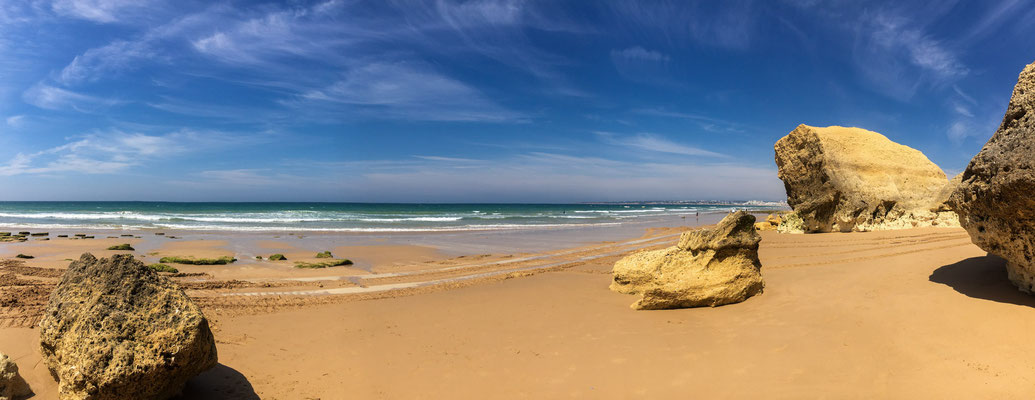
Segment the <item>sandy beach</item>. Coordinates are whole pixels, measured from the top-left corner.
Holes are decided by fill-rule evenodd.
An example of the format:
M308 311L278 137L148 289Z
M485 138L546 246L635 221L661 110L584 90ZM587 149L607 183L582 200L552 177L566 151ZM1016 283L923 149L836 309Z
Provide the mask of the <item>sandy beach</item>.
M1035 391L1035 351L1027 344L1035 321L1035 18L1032 2L621 1L425 0L399 2L321 0L235 1L22 0L0 2L0 400L382 399L1029 399Z
M613 262L634 250L671 246L684 228L659 228L641 237L537 253L449 255L424 246L338 246L332 251L364 260L368 266L304 271L274 262L183 267L177 280L211 319L221 365L189 381L183 398L557 398L679 397L691 393L706 398L799 398L1024 397L1030 387L1024 331L1035 322L1029 311L1035 302L1006 281L1002 261L978 249L960 228L931 228L878 232L808 235L763 232L759 253L766 284L764 293L745 302L723 307L640 312L628 308L635 298L608 290ZM87 250L104 257L112 252L101 249L122 239L56 241L1 245L2 254L33 251L37 259L4 263L4 295L18 300L0 307L0 344L19 364L39 399L55 398L56 384L40 361L37 330L32 327L63 262ZM145 259L174 253L201 256L231 255L226 240L169 241L142 255ZM306 250L272 239L255 251L282 251L291 261L305 259Z

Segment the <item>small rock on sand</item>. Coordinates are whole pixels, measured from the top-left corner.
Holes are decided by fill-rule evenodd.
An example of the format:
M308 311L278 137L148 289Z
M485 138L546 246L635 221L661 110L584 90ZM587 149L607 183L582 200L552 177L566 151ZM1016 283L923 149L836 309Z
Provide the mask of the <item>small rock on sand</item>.
M619 260L613 268L613 281L610 288L617 292L642 295L642 299L632 304L633 309L656 309L715 306L741 302L754 295L761 293L764 288L757 251L761 238L754 228L755 217L742 210L727 216L713 228L696 230L683 233L677 245L666 249L640 252Z
M17 365L5 353L0 353L0 400L4 400L19 399L32 394L31 390L25 380L20 376Z

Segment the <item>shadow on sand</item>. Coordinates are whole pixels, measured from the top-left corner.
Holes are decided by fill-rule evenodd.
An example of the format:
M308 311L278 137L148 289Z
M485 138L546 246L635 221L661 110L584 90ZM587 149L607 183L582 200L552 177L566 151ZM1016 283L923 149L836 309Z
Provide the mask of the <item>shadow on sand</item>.
M247 399L261 399L255 392L251 384L243 374L223 364L219 364L213 368L200 374L188 381L181 395L173 399Z
M970 297L1004 303L1035 307L1035 297L1021 292L1008 280L1004 260L994 255L985 255L987 256L969 258L956 263L943 266L933 271L929 278L931 282L944 284L951 287L958 292Z

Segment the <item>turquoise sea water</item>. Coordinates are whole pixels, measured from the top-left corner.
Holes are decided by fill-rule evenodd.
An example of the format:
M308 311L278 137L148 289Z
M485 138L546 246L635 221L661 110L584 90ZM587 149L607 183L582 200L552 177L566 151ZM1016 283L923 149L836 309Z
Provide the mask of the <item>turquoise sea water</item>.
M405 232L543 229L558 227L598 226L617 225L627 222L715 213L725 213L735 209L766 211L786 208L783 204L756 202L727 203L631 204L381 204L359 203L179 203L157 202L0 202L0 227L23 227L27 229L171 229L219 231Z

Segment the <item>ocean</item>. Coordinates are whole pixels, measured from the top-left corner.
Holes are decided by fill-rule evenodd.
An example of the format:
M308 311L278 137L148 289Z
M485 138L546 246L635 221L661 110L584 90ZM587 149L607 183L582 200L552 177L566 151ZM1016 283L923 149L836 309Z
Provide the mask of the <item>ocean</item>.
M433 232L541 229L618 225L628 222L644 222L707 214L724 213L740 209L763 212L786 209L786 204L754 201L722 203L711 202L667 204L385 204L359 203L214 203L132 202L0 202L0 227L34 229L81 229L126 230L169 229L209 231L341 232Z

